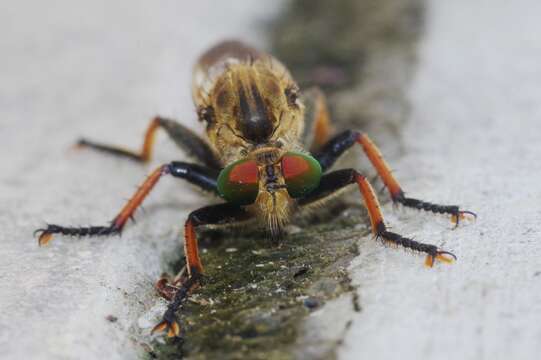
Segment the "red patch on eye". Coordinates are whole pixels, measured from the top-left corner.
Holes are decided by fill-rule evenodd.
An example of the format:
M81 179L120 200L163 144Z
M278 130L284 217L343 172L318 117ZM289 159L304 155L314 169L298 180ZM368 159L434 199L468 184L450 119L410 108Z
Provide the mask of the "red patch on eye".
M299 156L287 156L287 155L282 158L282 172L283 176L287 179L299 176L304 174L310 171L310 166L308 162L303 158Z
M229 181L240 184L253 184L257 183L258 174L258 170L257 165L255 161L246 161L234 166L229 175Z

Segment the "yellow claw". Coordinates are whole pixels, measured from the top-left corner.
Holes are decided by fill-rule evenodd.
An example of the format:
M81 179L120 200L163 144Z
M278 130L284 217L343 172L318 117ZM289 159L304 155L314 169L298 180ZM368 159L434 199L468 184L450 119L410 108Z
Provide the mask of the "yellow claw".
M455 258L451 256L444 254L440 254L436 256L436 260L438 260L444 263L450 264L454 262L455 260Z
M167 336L170 337L179 337L180 335L180 327L178 323L178 322L175 321L170 325L169 330Z
M447 252L443 251L439 251L435 256L430 254L426 256L425 261L425 266L431 268L433 267L435 260L439 260L440 262L450 264L456 261L456 257L454 254Z
M38 241L38 245L41 246L45 246L49 243L53 236L53 234L46 232L44 232L39 236Z
M453 214L451 217L451 222L456 226L458 226L460 220L476 220L477 216L476 214L470 211L461 211L457 214Z
M156 325L151 331L151 335L155 333L160 333L164 331L168 326L168 323L164 320Z
M434 257L431 255L427 255L425 259L425 266L431 268L433 267L434 261Z
M167 331L167 337L171 338L172 337L179 337L180 335L180 326L177 321L173 321L172 323L169 323L165 320L163 320L155 326L151 331L151 336L155 333L159 333Z

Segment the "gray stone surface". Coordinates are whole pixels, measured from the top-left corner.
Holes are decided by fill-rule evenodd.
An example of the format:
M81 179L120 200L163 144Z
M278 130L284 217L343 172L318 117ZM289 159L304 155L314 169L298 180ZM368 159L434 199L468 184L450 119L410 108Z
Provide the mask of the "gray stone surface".
M161 133L155 160L147 167L85 151L70 151L71 144L81 135L134 148L140 146L144 131L151 117L158 113L177 118L199 130L190 96L191 68L199 53L222 38L237 37L262 44L262 27L278 4L251 6L249 1L222 2L200 1L190 3L167 1L159 4L145 1L95 1L89 2L55 1L46 2L24 1L4 5L0 14L0 142L2 146L0 153L0 310L0 358L5 359L111 359L136 357L142 349L137 342L144 340L154 319L137 319L156 303L152 288L161 271L163 258L180 250L181 243L179 238L186 213L205 202L184 183L166 178L145 203L147 214L138 213L139 225L128 227L121 238L103 239L76 239L57 237L48 248L39 248L31 232L46 221L63 224L104 224L112 218L148 172L162 162L184 157ZM109 314L119 318L114 324L105 319Z
M254 29L271 14L265 7L247 6L248 0L229 3L200 1L189 6L165 1L159 8L148 2L20 2L3 7L0 17L0 112L0 164L0 355L6 359L134 358L140 354L156 302L150 289L162 269L160 263L180 247L179 235L186 212L205 202L181 183L166 179L145 204L148 213L118 239L84 239L56 238L50 247L40 250L30 233L45 221L77 224L106 223L149 171L179 152L162 137L153 165L146 167L88 152L70 151L74 139L81 135L137 148L148 119L156 113L175 117L197 127L189 94L190 68L197 54L217 39L235 36L259 42L262 35ZM339 349L339 358L464 359L536 359L541 351L541 224L540 190L541 44L540 2L533 0L503 1L430 1L427 34L421 50L419 71L411 91L413 113L405 134L405 157L392 165L409 194L435 201L457 203L479 213L479 220L453 231L446 218L383 207L393 229L452 251L460 258L455 265L424 269L421 258L383 247L368 237L361 239L360 255L350 268L363 311L351 314L352 324ZM334 319L328 313L340 308L339 319L348 318L341 299L314 313L313 318ZM114 324L105 319L109 314L119 318Z
M541 124L541 25L539 18L541 3L537 1L463 1L430 1L427 33L421 48L419 70L410 93L413 109L410 122L405 131L405 153L401 161L392 163L397 175L410 195L444 203L457 203L480 214L478 221L453 231L447 219L405 210L394 211L391 205L383 207L392 228L418 240L431 242L455 253L459 259L453 266L439 265L430 271L422 266L422 258L382 246L368 238L362 240L359 257L351 265L352 278L357 285L362 311L353 316L353 323L340 350L340 359L538 359L541 351L541 164Z

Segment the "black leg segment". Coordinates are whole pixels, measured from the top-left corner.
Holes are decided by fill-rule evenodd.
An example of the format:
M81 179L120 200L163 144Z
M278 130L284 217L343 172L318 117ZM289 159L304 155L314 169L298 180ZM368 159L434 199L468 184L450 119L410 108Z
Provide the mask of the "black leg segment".
M355 177L356 171L352 169L343 169L331 172L322 176L318 188L317 188L306 196L298 200L298 204L301 206L306 206L333 196L337 191L341 190L347 186L355 183Z
M82 138L78 142L78 146L87 147L106 153L127 158L133 160L141 162L145 162L150 160L153 149L156 131L160 128L164 129L171 139L183 150L190 156L202 163L210 168L219 169L221 164L207 142L202 139L191 130L179 123L173 120L161 117L155 117L151 122L146 132L144 142L142 148L139 152L125 149L121 147L104 144Z
M252 218L252 215L240 206L226 203L203 207L190 213L185 223L184 245L188 272L191 274L195 271L199 272L203 272L203 267L199 257L196 230L199 226L210 225L224 225L241 222Z
M476 217L475 213L468 211L461 211L459 207L454 205L441 205L406 197L404 192L376 145L371 141L367 135L356 131L346 130L329 141L315 157L320 163L324 171L330 168L342 154L356 143L360 145L376 170L379 176L384 183L389 192L393 202L402 204L404 206L440 214L450 214L453 222L458 226L459 221L467 216Z
M199 187L203 190L214 193L214 194L218 195L217 186L217 179L219 174L219 170L195 164L183 162L178 162L174 161L169 164L168 168L171 175L175 177L185 179L190 183Z
M221 164L207 142L191 130L178 122L170 119L159 117L159 124L176 144L179 147L190 156L212 169L221 169Z
M395 244L416 251L427 253L426 264L431 267L436 259L445 262L451 261L450 257L456 259L454 255L448 252L440 250L437 246L418 242L393 232L388 231L383 218L379 203L373 190L366 178L353 169L345 169L332 172L323 176L320 182L320 186L306 197L299 200L299 205L304 206L309 206L320 202L330 198L340 190L349 185L355 183L358 185L370 218L373 233L376 238L381 239L385 242Z
M74 236L105 236L109 235L120 234L127 221L132 218L134 213L161 177L169 174L184 179L206 191L209 191L217 194L216 182L219 171L199 165L181 162L172 162L169 164L163 165L154 171L145 181L109 225L103 226L73 227L67 227L53 224L49 224L46 228L36 230L35 234L40 234L39 239L39 244L44 245L48 243L54 234L60 234Z
M322 168L323 173L324 172L329 169L344 152L353 146L356 142L360 134L356 131L351 130L347 130L335 136L324 145L319 152L314 155L314 156L319 162Z
M201 208L192 212L189 216L185 224L185 237L184 242L186 261L186 266L189 273L189 278L185 280L174 296L163 316L162 321L153 328L152 332L158 332L167 331L168 337L179 336L180 332L180 326L176 317L176 313L180 308L191 292L200 285L200 281L202 277L203 266L199 257L198 244L196 234L196 228L200 226L209 225L224 225L248 220L252 218L252 215L240 207L232 204L225 203Z
M223 204L212 205L200 208L190 213L188 219L192 222L195 227L207 225L224 225L248 220L252 218L252 214L247 211L243 208L237 205L228 203L221 203Z
M413 198L406 197L402 191L397 197L393 199L394 202L399 203L406 207L409 207L414 209L428 211L437 214L448 214L452 216L452 220L455 224L456 228L459 224L460 220L465 218L467 216L473 217L474 219L478 216L473 212L464 210L460 210L459 206L455 205L441 205Z

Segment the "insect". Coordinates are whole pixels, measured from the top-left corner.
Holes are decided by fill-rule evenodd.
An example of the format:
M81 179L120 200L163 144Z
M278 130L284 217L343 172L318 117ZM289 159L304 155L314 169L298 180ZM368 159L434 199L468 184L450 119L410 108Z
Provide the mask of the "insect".
M108 226L70 227L51 224L35 232L39 234L39 245L46 245L55 234L78 236L102 236L120 234L128 221L149 193L164 175L183 179L224 199L223 203L204 207L191 212L186 220L184 230L184 245L186 264L184 275L171 284L163 279L156 284L160 294L171 301L161 320L151 332L166 332L169 337L180 336L181 329L176 314L191 293L202 284L203 268L198 249L196 230L201 226L257 223L267 229L272 239L279 239L284 232L284 228L299 210L313 208L334 197L350 185L356 185L368 211L372 233L381 240L426 254L425 265L432 267L435 261L450 263L456 256L433 245L421 243L387 230L376 194L364 175L353 169L329 170L341 155L356 144L360 145L389 192L394 203L421 210L450 215L457 227L461 219L477 216L456 206L445 206L407 197L376 146L367 135L353 130L347 130L333 136L325 100L321 92L315 91L315 110L313 116L305 118L304 107L297 85L288 71L278 60L237 41L227 41L214 46L201 56L194 69L192 91L198 117L206 126L207 141L179 123L162 117L154 117L147 130L142 150L137 152L82 139L78 145L146 163L151 157L156 131L162 128L177 145L195 159L197 163L174 161L160 166L152 172ZM304 143L311 138L311 144Z

